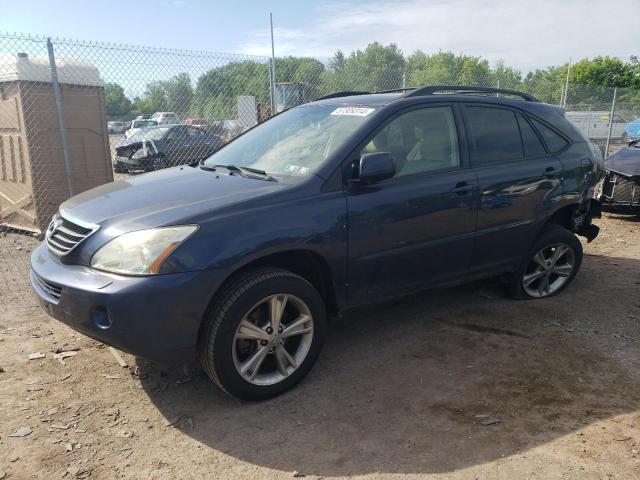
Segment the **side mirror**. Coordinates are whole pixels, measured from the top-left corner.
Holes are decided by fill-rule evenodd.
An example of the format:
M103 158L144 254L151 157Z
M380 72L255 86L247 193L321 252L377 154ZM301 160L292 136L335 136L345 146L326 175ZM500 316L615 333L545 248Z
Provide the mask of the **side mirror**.
M376 152L362 155L359 162L358 175L357 179L355 179L355 183L363 185L374 183L393 177L396 173L396 165L392 155L388 152Z

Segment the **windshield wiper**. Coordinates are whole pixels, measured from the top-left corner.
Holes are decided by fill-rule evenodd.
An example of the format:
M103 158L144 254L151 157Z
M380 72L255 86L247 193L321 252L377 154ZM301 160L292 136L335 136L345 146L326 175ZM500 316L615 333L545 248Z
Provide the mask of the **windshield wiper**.
M204 164L204 160L200 160L199 164L199 168L206 171L216 171L215 165L213 168ZM192 166L196 166L194 165L192 164Z
M255 178L259 178L264 179L270 181L276 181L273 177L269 175L266 171L258 169L247 167L239 167L235 165L229 165L217 164L210 166L205 165L202 160L200 163L200 168L204 170L210 171L214 171L218 168L224 168L228 170L233 172L237 172L241 175L246 177Z
M260 175L264 176L268 176L267 172L263 170L249 167L239 167L240 170L246 171Z

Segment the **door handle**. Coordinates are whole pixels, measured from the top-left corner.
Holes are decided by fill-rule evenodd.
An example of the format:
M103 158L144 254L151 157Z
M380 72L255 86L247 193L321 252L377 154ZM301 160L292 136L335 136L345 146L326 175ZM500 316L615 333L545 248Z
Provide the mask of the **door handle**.
M465 181L460 181L462 182L458 182L451 190L451 193L461 196L465 195L472 191L473 187L469 183Z

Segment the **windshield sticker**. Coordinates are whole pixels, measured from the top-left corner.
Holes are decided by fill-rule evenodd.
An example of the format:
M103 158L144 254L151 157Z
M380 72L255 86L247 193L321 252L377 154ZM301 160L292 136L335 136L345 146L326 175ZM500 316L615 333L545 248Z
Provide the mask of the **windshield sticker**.
M303 167L296 165L288 164L285 166L285 170L288 174L295 175L306 175L309 173L310 169L307 167Z
M374 111L374 108L356 107L339 107L330 114L335 115L358 116L362 116L363 117L368 115Z

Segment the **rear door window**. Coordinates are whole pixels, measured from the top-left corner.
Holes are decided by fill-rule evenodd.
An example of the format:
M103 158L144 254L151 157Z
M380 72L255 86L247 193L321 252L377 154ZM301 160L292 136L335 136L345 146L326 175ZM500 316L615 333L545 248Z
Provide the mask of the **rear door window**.
M475 151L475 163L480 165L524 159L524 152L519 128L515 113L510 110L485 106L468 106L465 108L470 128L470 139Z
M535 119L531 119L532 123L541 135L550 152L555 153L565 148L569 143L560 135L550 128Z
M523 115L519 113L517 116L523 143L525 157L535 157L544 155L547 153L545 148L540 139Z

